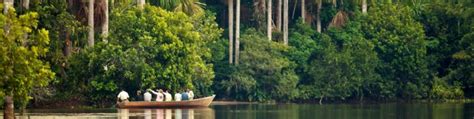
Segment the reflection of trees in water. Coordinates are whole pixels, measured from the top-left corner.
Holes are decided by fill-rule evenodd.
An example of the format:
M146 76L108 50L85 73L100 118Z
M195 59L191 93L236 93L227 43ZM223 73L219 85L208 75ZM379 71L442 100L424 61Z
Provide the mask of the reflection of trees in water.
M213 109L211 108L191 108L187 109L118 109L118 118L121 119L137 118L154 119L215 119L215 114Z

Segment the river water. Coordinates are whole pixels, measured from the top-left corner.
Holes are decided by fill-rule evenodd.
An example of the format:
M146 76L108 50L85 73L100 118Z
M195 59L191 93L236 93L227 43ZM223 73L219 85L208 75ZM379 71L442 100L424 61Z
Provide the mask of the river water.
M29 109L22 115L17 114L17 119L113 119L117 118L122 119L474 119L474 103L386 103L384 104L326 104L322 105L314 104L213 104L209 107L205 108L159 109L117 109L113 108L103 109L84 109L80 110L62 109Z

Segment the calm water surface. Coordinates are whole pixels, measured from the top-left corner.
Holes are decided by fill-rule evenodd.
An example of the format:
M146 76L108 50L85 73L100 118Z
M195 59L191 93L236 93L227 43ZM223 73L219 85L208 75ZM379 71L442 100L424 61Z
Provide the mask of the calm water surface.
M18 116L19 119L113 119L117 118L122 119L474 119L474 103L389 103L387 104L329 104L325 105L309 104L240 104L230 105L214 104L207 108L175 109L117 109L113 108L107 109L67 110L59 109L30 109L23 115Z

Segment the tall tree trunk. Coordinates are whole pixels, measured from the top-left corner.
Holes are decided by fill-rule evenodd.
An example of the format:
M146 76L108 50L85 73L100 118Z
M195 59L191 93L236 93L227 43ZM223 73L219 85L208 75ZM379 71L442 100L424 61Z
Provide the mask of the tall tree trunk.
M318 4L317 9L317 16L316 20L317 18L317 24L316 22L317 26L317 32L321 33L321 17L320 19L321 14L322 4L322 0L318 0L317 6Z
M94 2L96 1L92 0L89 0L88 7L88 26L89 30L88 35L88 45L89 47L93 47L94 45Z
M228 18L229 16L228 20L229 24L228 28L229 32L229 63L232 64L233 64L233 46L234 48L233 44L234 40L233 42L233 19L234 21L233 17L234 15L233 8L234 10L233 5L234 7L233 2L233 0L228 0Z
M294 19L295 17L295 15L297 7L297 2L298 4L297 0L294 2L293 1L294 4L292 12L292 15L291 19Z
M272 0L269 0L267 4L268 4L267 9L267 36L269 41L272 41Z
M289 21L288 16L288 6L289 8L288 0L284 0L283 9L283 41L285 45L288 45L288 19Z
M362 0L362 13L365 14L367 13L367 0Z
M29 9L29 6L30 0L23 0L22 3L22 7L26 9Z
M104 41L106 41L107 36L108 38L109 30L109 4L108 0L103 1L105 2L104 7L104 18L105 16L104 23L102 25L102 36L104 37Z
M14 113L14 105L13 98L10 96L5 96L4 108L4 112L3 119L13 119L15 118Z
M3 12L5 13L3 14L7 14L10 7L13 7L14 1L15 0L3 0L4 8Z
M301 17L303 21L304 24L305 22L305 17L306 13L305 6L305 0L301 0Z
M282 19L282 0L278 0L277 11L277 26L276 24L278 31L281 31Z
M6 119L14 119L14 104L13 99L9 94L5 96L4 109L4 114L3 118ZM7 14L10 7L13 7L14 1L12 0L3 0L4 8L3 12L4 12L5 16ZM4 27L5 35L9 34L9 27L8 22Z
M333 7L336 8L337 6L337 0L332 0L333 4Z
M5 16L6 15L8 14L8 10L11 8L13 8L14 0L3 0L4 8L3 13L4 11ZM10 26L8 22L3 28L5 35L8 35L9 34Z
M235 52L235 64L239 64L240 47L240 40L239 42L240 36L240 0L237 0L236 7L236 29L235 33L236 31Z
M146 1L144 0L137 0L137 4L139 9L143 9L144 7L144 5Z
M114 4L115 6L115 0L110 0L110 9L113 10L115 9Z

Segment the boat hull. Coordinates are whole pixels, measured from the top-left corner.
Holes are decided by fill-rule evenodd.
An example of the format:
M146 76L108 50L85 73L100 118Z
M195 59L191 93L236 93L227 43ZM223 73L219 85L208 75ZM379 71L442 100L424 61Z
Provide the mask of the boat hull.
M145 101L138 101L128 102L118 103L117 106L119 108L177 108L196 107L206 107L210 105L213 100L215 96L216 95L212 95L212 96L191 100L181 101L166 101L162 102L150 101L151 102Z

